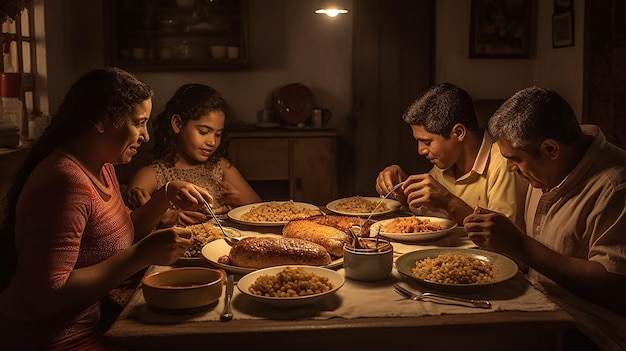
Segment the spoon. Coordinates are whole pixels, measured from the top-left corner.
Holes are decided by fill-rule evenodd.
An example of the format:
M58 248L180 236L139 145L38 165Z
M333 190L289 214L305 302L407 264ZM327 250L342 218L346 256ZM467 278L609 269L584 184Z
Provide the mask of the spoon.
M354 248L356 249L360 248L359 237L359 235L362 229L361 226L357 225L351 225L348 231L352 237L353 243Z
M233 245L237 243L240 239L234 237L227 233L223 227L222 228L221 222L217 217L212 209L212 208L204 198L203 199L204 205L205 205L214 219L216 223L222 232L224 236L224 239L231 245Z

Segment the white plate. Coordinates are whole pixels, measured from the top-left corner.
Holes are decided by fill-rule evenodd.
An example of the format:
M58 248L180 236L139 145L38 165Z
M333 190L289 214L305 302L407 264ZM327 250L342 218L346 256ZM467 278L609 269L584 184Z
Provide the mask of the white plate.
M241 267L225 264L218 262L219 257L226 255L230 252L231 246L223 240L221 239L210 242L203 247L202 252L203 257L212 264L229 272L235 274L247 274L256 271L257 269ZM343 265L343 257L336 259L324 267L327 268L336 268ZM263 234L263 236L278 237L282 237L282 235L270 234Z
M255 207L268 204L272 202L264 202L260 203L257 203L246 205L239 207L233 209L228 212L228 217L232 220L238 223L249 225L260 226L282 226L288 223L288 221L271 222L267 222L247 221L242 219L243 215L251 210ZM293 202L294 205L303 208L311 210L319 210L321 215L322 213L318 206L312 204L297 202ZM272 201L275 203L284 203L289 201Z
M263 269L247 274L238 281L237 286L240 291L244 294L259 302L272 306L279 307L298 307L312 304L321 300L333 294L344 285L345 281L344 277L335 271L326 268L310 266L291 265L289 266L280 266ZM267 297L253 294L249 291L249 287L255 282L257 278L264 274L269 275L275 275L281 271L286 267L304 267L307 272L311 272L317 275L329 278L332 285L332 289L323 293L313 295L298 297Z
M500 254L490 251L478 249L428 249L409 252L402 255L396 259L395 264L397 271L404 276L417 281L433 289L452 292L465 292L498 284L503 282L512 278L518 273L519 269L516 263L509 258ZM469 256L492 264L495 272L495 282L476 284L447 284L430 281L419 278L413 275L412 270L417 262L429 257L433 258L443 254L460 254Z
M390 239L406 242L415 242L439 239L447 235L450 231L458 226L457 223L449 219L437 217L415 216L420 219L427 219L431 221L440 223L444 229L436 231L432 231L415 233L396 233L386 232L382 230L383 226L391 222L396 218L378 221L371 225L370 230L370 234L373 235L379 232L379 228L381 228L380 235ZM401 219L405 217L397 217Z
M348 212L341 210L337 210L337 205L342 201L352 197L345 198L339 199L329 202L326 206L329 210L338 214L352 216L377 216L387 214L395 211L401 208L401 203L395 200L391 199L383 199L380 197L362 197L363 199L368 200L374 202L380 202L382 199L389 209L390 210L380 212L368 213L364 213Z

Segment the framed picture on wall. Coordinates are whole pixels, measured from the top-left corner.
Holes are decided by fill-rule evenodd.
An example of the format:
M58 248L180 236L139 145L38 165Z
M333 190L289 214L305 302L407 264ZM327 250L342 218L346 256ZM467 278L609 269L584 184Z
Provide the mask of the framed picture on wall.
M559 13L552 15L552 40L553 48L558 48L572 46L574 45L574 24L573 11L569 11L567 12Z
M471 0L471 9L470 40L469 58L530 58L532 28L534 21L532 14L533 6L533 0Z

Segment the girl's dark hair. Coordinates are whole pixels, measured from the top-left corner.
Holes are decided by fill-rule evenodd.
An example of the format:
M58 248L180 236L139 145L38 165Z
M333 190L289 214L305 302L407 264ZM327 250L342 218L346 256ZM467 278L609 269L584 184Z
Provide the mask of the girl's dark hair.
M49 125L32 147L27 157L16 175L15 181L8 193L5 212L4 224L0 232L0 290L4 289L8 284L16 266L15 223L16 205L20 194L31 173L37 165L58 147L66 146L82 136L88 133L96 122L109 118L116 124L121 123L123 119L134 111L137 105L152 98L154 94L152 87L129 72L116 68L105 68L91 71L79 78L70 88Z
M179 88L167 103L164 109L157 117L153 125L154 127L153 137L155 144L152 151L157 159L164 159L171 164L175 163L176 147L174 141L175 135L171 127L171 117L176 114L180 115L183 125L190 120L197 120L213 111L222 111L225 115L225 126L222 136L222 141L217 149L212 153L207 162L212 163L216 162L221 158L227 158L226 151L227 136L228 126L232 119L232 111L230 106L223 98L218 91L208 86L200 84L185 84Z

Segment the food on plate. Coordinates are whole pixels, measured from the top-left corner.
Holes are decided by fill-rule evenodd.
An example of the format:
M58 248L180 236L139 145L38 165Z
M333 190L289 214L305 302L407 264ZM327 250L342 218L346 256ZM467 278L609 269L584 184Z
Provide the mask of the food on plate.
M350 243L350 236L345 232L336 228L304 220L298 220L296 221L290 221L283 229L283 236L289 238L296 238L306 240L321 245L332 255L336 257L342 257L344 244Z
M343 231L347 233L351 226L357 225L361 228L358 236L369 237L369 229L372 222L362 218L356 217L336 215L321 215L319 216L313 216L306 219L308 221L314 222L320 224L333 227Z
M322 266L330 264L332 260L330 255L324 247L318 244L303 239L280 237L244 237L239 242L232 246L228 255L223 256L218 259L218 263L232 265L247 268L258 269L284 265L301 265Z
M335 208L339 211L351 213L375 213L386 212L390 210L387 204L383 201L374 201L365 198L361 196L355 196L343 199L338 202Z
M431 282L447 284L481 284L495 282L496 278L492 263L468 255L458 254L441 254L435 257L429 257L416 262L415 266L412 270L413 275L421 279Z
M369 236L369 225L365 224L366 220L347 216L322 215L300 220L293 220L287 223L282 231L284 237L304 239L322 245L333 257L343 257L343 245L351 243L351 237L348 233L350 227L354 225L359 225L361 229L358 236Z
M331 290L333 286L329 278L318 275L312 272L308 272L302 267L286 267L282 270L274 275L264 274L260 276L250 285L249 290L252 294L270 297L298 297L319 294Z
M191 246L184 252L183 257L188 258L201 257L201 253L203 246L210 242L214 240L223 238L223 234L220 229L216 226L212 224L206 223L202 223L198 224L192 225L186 227L192 232L191 242Z
M410 217L399 217L395 218L391 221L382 226L381 231L388 233L417 233L424 232L439 231L444 229L440 223L433 221L429 219L422 219L416 216Z
M247 212L242 214L241 219L250 222L281 222L305 218L315 215L321 214L321 210L309 209L298 206L292 200L285 202L278 202L274 201L254 206Z

